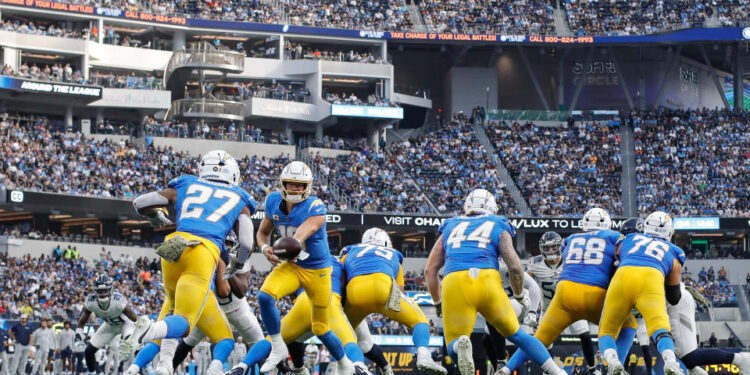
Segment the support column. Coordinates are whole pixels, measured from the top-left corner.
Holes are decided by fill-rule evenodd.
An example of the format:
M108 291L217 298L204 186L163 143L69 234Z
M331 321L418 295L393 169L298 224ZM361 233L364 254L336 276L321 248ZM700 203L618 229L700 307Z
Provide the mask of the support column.
M387 42L385 41L383 41L381 45L381 59L382 57L383 61L387 61L388 54L387 49Z
M744 88L743 79L744 75L743 62L743 47L741 42L736 45L736 61L734 75L734 107L735 111L742 110L744 109Z
M282 36L279 36L279 60L287 60L286 56L284 55L288 52L285 49L285 39L284 35L280 35ZM289 60L291 60L291 58L288 59Z
M65 113L65 126L66 132L72 132L73 130L73 110L72 106L68 105L70 106L66 106Z
M3 64L8 65L15 71L18 71L19 66L20 54L18 49L10 47L3 47Z
M316 139L324 137L323 136L323 125L321 122L317 122L319 123L316 123L315 134Z
M526 235L525 231L518 231L516 235L516 249L521 256L525 256L526 251L525 247L526 243L525 235Z
M558 85L557 89L558 93L558 97L557 110L562 110L565 108L564 101L564 58L559 60L558 67Z
M181 30L176 30L173 34L172 46L173 50L174 51L178 51L184 49L186 46L186 36L185 31Z
M105 31L104 28L104 22L103 18L100 18L96 21L98 21L98 26L97 42L102 45L104 38Z
M97 129L100 123L103 123L104 120L103 115L103 109L99 108L96 111L95 123L93 127L95 129Z
M82 55L80 59L80 64L79 69L84 79L88 81L89 79L89 54L87 53L83 55Z
M639 50L639 80L638 99L637 97L638 103L638 109L642 111L646 110L646 99L645 95L646 91L645 74L645 70L643 52L642 46Z
M284 123L284 133L287 139L289 139L291 142L292 140L292 131L291 124L289 120L286 120Z
M371 148L377 152L379 147L378 143L379 134L379 130L377 125L372 121L368 123L367 130L367 138L368 144Z

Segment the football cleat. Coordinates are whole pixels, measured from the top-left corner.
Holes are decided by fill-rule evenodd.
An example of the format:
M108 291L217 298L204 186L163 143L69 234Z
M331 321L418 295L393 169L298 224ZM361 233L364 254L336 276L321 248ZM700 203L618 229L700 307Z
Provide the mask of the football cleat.
M164 364L160 363L156 368L155 370L155 374L158 375L172 375L172 369L167 366Z
M378 368L380 375L394 375L394 373L391 365L389 363L387 366L380 368Z
M140 316L137 320L133 331L129 337L121 342L120 349L120 360L123 362L127 362L132 357L133 353L140 349L142 343L142 339L151 327L152 321L146 316Z
M233 367L230 371L226 372L225 375L244 375L247 369L247 365L241 362Z
M221 361L217 360L213 360L210 364L208 368L205 373L205 375L222 375L224 374L223 365Z
M309 369L305 366L303 366L299 368L292 368L290 372L294 375L310 375Z
M417 351L417 357L416 366L419 371L426 371L434 374L441 375L447 375L447 370L433 360L432 360L430 351L425 347L419 347Z
M263 364L260 370L261 373L267 373L275 369L278 364L282 361L288 358L289 354L287 347L284 343L274 343L274 340L272 338L272 348L271 352L268 357Z
M335 362L336 375L353 375L356 373L356 369L352 361L345 356L340 360Z
M140 373L140 369L137 365L133 364L131 364L123 374L124 375L137 375Z
M475 369L473 361L472 346L471 342L468 336L462 335L457 339L455 349L457 354L458 360L458 365L459 371L461 375L474 375Z
M610 375L628 375L623 366L619 361L615 363L609 363L607 374ZM672 375L676 375L678 374L674 374Z
M664 366L664 374L667 375L684 375L679 364L676 360L673 360L669 361L665 361Z
M360 375L372 375L367 366L362 362L354 362L355 372L355 374Z

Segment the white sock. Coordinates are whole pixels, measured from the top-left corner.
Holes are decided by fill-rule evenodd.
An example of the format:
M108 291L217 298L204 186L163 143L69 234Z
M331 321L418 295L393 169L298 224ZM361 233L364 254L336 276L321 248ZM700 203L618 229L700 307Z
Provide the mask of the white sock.
M285 342L284 342L281 334L279 333L280 334L270 335L270 340L272 344L272 348L274 348L278 346L286 346Z
M617 350L609 348L611 349L606 349L603 354L604 359L607 361L608 365L617 364L621 364L616 351Z
M558 374L561 370L556 364L554 360L552 358L548 358L541 366L541 367L546 374Z
M666 362L675 362L676 360L676 356L674 351L670 349L667 349L662 352L662 357L665 363Z
M178 344L178 339L163 339L161 342L159 355L160 355L159 365L165 366L171 368L172 363Z
M165 321L159 321L152 324L148 331L146 333L141 340L141 343L145 343L151 341L163 339L167 334L168 327Z
M423 358L431 359L431 353L427 347L418 347L417 350L417 357L418 359Z

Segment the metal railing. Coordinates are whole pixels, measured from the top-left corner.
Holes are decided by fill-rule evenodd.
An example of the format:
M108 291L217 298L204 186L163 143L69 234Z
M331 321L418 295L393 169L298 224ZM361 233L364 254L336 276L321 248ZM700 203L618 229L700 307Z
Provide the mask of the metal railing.
M199 68L226 71L236 73L244 71L245 54L228 50L218 50L206 44L201 47L193 47L179 51L175 51L172 55L168 64L165 69L164 80L166 83L170 74L179 67L189 66Z
M226 101L205 99L182 99L172 102L167 115L167 121L175 117L208 118L235 120L240 121L244 119L244 110L245 104L241 102Z

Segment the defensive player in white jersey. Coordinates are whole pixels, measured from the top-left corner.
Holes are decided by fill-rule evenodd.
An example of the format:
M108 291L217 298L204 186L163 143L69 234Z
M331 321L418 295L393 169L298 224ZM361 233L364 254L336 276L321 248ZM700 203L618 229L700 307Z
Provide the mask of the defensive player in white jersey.
M133 310L128 306L127 300L121 293L112 293L112 280L105 273L96 277L94 287L95 293L88 296L84 304L84 308L76 329L76 341L84 339L83 329L93 313L103 321L102 325L98 328L85 349L85 360L89 372L96 372L96 352L111 342L116 336L121 334L124 339L132 333L137 316Z
M667 312L670 323L671 331L675 344L675 352L688 370L688 375L708 375L701 366L719 364L733 364L737 366L741 375L750 375L750 353L740 352L736 353L716 348L698 348L697 333L695 318L696 299L708 307L708 301L695 291L681 283L681 297L676 305L667 304Z
M539 243L540 255L532 257L529 261L527 269L527 274L534 278L539 285L542 292L543 310L545 311L554 296L559 276L563 270L562 253L562 247L563 239L559 234L553 231L548 231L541 236ZM589 331L589 323L585 320L579 320L570 325L568 329L571 334L578 336L581 341L582 350L587 366L589 374L594 374L598 373L596 366L594 346Z

